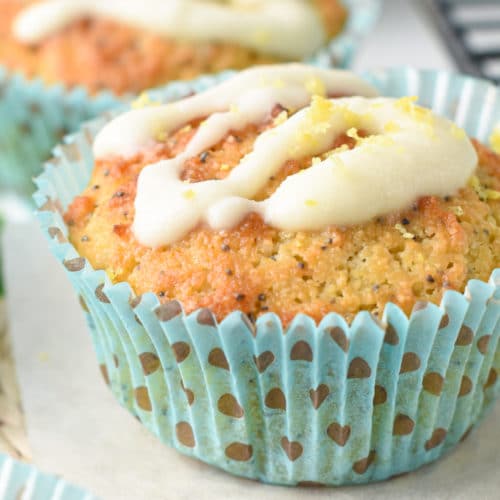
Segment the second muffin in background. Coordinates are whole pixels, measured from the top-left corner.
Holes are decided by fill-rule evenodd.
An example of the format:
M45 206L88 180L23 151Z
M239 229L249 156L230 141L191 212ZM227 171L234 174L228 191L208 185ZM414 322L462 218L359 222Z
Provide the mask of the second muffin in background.
M61 82L68 86L82 85L92 93L108 89L118 94L136 92L174 80L190 78L206 73L213 73L228 69L239 69L258 64L308 58L323 47L342 30L348 13L340 0L236 0L224 1L192 0L131 0L107 2L96 2L92 0L41 0L27 3L17 0L3 0L0 24L0 63L13 70L18 70L30 77L40 75L46 83Z

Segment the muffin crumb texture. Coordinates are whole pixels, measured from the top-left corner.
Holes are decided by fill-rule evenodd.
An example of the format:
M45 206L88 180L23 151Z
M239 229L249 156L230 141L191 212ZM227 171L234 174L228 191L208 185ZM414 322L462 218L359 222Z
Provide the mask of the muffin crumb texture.
M95 269L104 269L113 282L128 281L138 295L148 292L156 292L160 301L179 300L188 313L203 307L211 309L219 320L234 310L243 310L252 320L269 311L278 313L285 326L300 312L319 320L329 312L339 312L350 321L358 311L366 310L380 317L386 304L392 301L409 314L417 302L425 299L438 304L448 288L462 292L470 279L488 280L493 269L499 267L500 243L500 157L478 142L473 141L479 157L479 167L468 185L452 197L422 197L406 211L377 218L361 225L346 227L331 227L319 232L285 232L266 225L258 215L252 214L231 231L216 232L204 226L198 227L177 243L157 249L142 246L134 238L132 227L138 175L146 165L179 155L203 121L203 116L132 158L113 157L98 161L87 189L72 202L65 216L72 242L80 254L88 259ZM283 110L275 108L265 123L247 126L244 130L230 133L214 147L185 163L181 178L188 184L210 179L223 179L252 148L255 140L263 131L276 126L276 118ZM288 161L254 199L261 200L272 194L286 177L310 166L316 159L310 157L297 161ZM355 147L356 139L344 134L337 138L330 148Z
M63 83L69 86L83 86L92 93L107 89L119 94L144 90L172 80L189 79L205 73L213 73L228 69L241 69L260 64L279 62L278 58L270 56L230 43L200 43L170 39L107 19L87 19L76 22L40 43L31 46L18 42L12 34L12 24L17 15L29 2L21 0L2 0L0 4L2 11L0 17L0 63L9 69L19 71L29 77L41 77L46 83ZM333 37L341 31L348 13L339 0L312 0L317 8L329 37Z

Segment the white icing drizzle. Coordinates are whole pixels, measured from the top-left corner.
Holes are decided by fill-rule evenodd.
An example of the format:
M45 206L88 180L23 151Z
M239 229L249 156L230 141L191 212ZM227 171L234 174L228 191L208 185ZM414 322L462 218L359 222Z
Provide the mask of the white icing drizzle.
M327 36L320 16L311 2L304 0L231 0L222 3L204 0L42 0L23 9L14 21L13 32L20 41L27 43L37 43L79 19L90 16L103 16L164 36L199 41L231 42L264 53L287 58L303 58L311 54L325 43Z
M133 230L138 241L147 246L156 247L175 242L203 221L216 230L226 230L235 226L250 212L258 212L266 223L285 231L320 230L330 225L347 225L365 222L376 216L406 208L420 196L452 194L465 185L477 165L475 150L463 131L447 120L417 106L409 99L375 98L375 90L351 73L337 70L323 70L301 65L279 65L248 70L205 92L171 104L127 112L108 124L95 139L94 152L98 158L114 155L130 156L154 142L155 130L168 134L196 118L209 116L180 155L145 167L139 176ZM188 184L179 179L185 161L200 154L216 144L231 130L243 129L247 124L263 122L277 103L292 111L299 110L283 123L261 134L254 143L253 150L222 180L211 180ZM319 155L329 151L336 137L345 132L357 139L358 145L352 150L341 148L314 160L312 166L288 177L268 199L258 202L251 200L282 167L287 160ZM329 94L351 94L368 96L331 99L315 97L310 105L312 93L322 88ZM370 134L366 139L359 138L358 129Z

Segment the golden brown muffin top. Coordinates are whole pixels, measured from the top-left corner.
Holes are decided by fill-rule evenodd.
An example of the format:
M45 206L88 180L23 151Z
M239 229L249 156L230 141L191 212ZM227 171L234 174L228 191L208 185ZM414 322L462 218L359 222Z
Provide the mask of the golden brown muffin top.
M479 166L473 181L456 195L444 198L423 196L408 210L349 227L332 227L316 232L285 232L266 225L259 216L252 214L232 230L219 232L200 225L179 242L165 247L154 249L139 245L131 231L138 175L146 165L178 155L193 136L205 117L200 117L154 146L129 159L115 157L97 161L89 188L70 205L66 216L71 239L79 252L98 269L104 269L114 282L128 281L137 294L153 291L164 301L179 299L188 312L204 307L211 309L219 320L235 309L240 309L254 318L267 311L276 312L287 325L297 313L306 313L318 320L329 312L339 312L349 319L363 309L380 316L387 302L393 302L409 313L418 300L427 300L438 304L447 289L462 291L468 280L475 278L486 280L499 263L500 247L500 203L495 193L500 189L500 158L475 140L474 145L479 156ZM282 110L277 106L264 122L228 134L215 146L185 163L181 178L190 182L225 178L244 155L250 152L258 135L275 125L275 118ZM273 193L284 178L309 166L313 158L305 157L301 161L288 161L255 198L260 199ZM354 140L341 134L331 145L332 150L343 144L355 148Z
M83 86L92 93L108 89L118 94L136 92L174 80L192 78L204 73L212 73L228 69L240 69L254 65L276 62L278 58L267 55L230 43L201 43L182 41L160 36L107 19L90 18L72 23L69 27L49 37L42 42L31 46L19 42L12 34L12 24L17 15L28 2L20 0L0 0L1 13L0 20L0 63L12 70L21 72L29 77L40 77L48 83L63 83L69 86ZM339 0L313 0L323 19L328 34L331 38L340 31L348 14Z

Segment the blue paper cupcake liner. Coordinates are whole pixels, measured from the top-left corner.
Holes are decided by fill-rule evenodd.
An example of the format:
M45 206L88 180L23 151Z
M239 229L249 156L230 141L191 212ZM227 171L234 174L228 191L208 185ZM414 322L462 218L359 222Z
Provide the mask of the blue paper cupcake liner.
M51 149L60 141L63 136L75 130L79 124L105 111L119 106L122 102L121 98L109 92L104 92L92 97L80 86L70 90L61 85L49 86L45 85L39 80L29 80L0 66L0 195L3 190L10 190L29 197L35 189L31 178L40 173L40 165L49 158ZM346 67L350 64L356 48L362 39L372 28L381 10L381 0L343 0L349 11L349 16L345 27L339 36L335 37L330 43L308 61L316 65Z
M275 313L264 314L254 325L238 310L218 323L208 309L185 314L181 304L175 301L162 305L152 292L136 298L128 283L112 284L103 271L95 271L67 240L68 230L60 216L74 197L86 187L93 167L91 144L96 132L111 118L107 116L84 126L82 132L70 137L67 145L55 149L55 158L37 180L38 217L55 256L64 265L85 310L103 376L119 401L165 443L185 453L235 474L272 483L292 485L313 484L340 485L381 480L416 468L440 457L459 442L477 424L499 394L500 350L500 269L493 270L489 282L470 280L464 293L447 290L440 305L418 302L409 318L395 304L388 304L380 321L361 311L350 325L338 314L327 314L318 325L307 315L298 315L285 331ZM446 73L402 68L370 73L365 75L386 96L419 95L420 102L453 119L471 135L485 141L495 122L500 119L500 91L486 82ZM166 87L155 99L171 100L214 84L222 76Z
M3 224L2 215L0 211L0 339L4 336L7 329L7 316L5 300L5 292L3 274L2 241L2 234Z
M0 211L0 332L4 324L3 318L4 318L3 306L4 286L3 273L2 240L2 234L4 222L3 221L2 213Z
M25 499L40 500L97 500L97 497L77 487L70 485L60 478L42 473L34 467L30 465L16 461L8 456L0 453L0 497L3 500L21 500Z
M83 122L98 115L107 109L118 105L118 99L107 92L92 98L80 87L68 92L62 85L46 86L39 80L29 80L18 74L14 74L0 66L0 196L7 191L14 192L27 198L32 194L35 188L32 178L40 173L40 165L50 157L51 150L64 136L73 131Z

